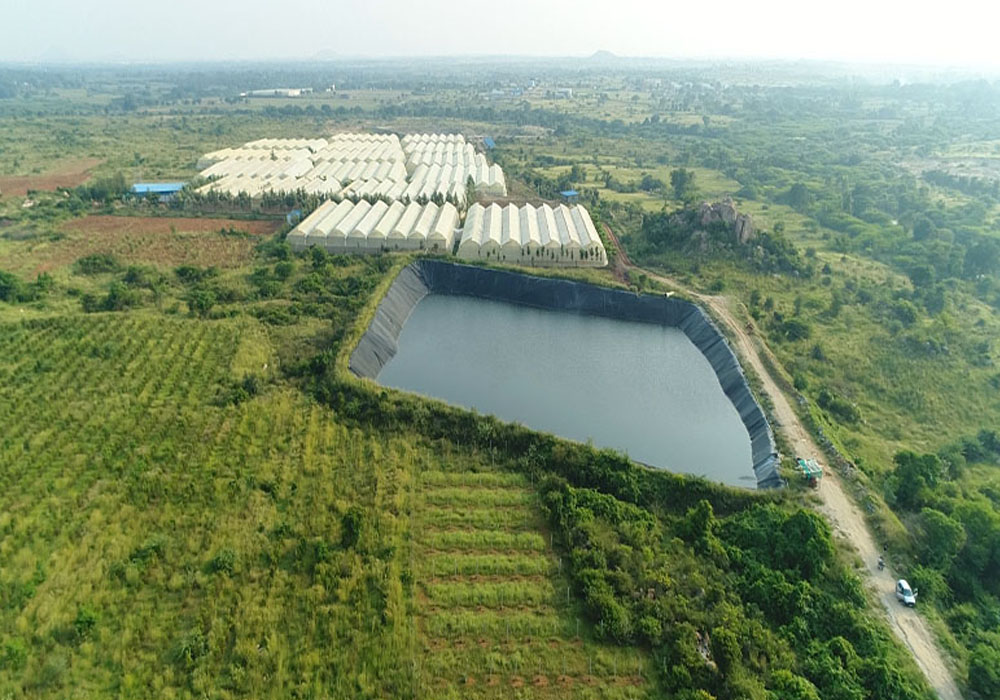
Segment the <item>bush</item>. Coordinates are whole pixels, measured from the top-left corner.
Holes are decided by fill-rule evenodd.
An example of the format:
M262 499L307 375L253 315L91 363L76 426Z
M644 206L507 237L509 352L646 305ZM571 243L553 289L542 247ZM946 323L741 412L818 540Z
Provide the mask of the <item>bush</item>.
M983 642L976 645L972 650L969 662L969 689L985 698L994 699L1000 697L1000 644Z
M81 299L82 308L86 312L115 311L121 311L141 306L143 298L139 290L132 288L120 281L111 282L107 295L100 297L90 294L84 295Z
M830 391L824 388L820 392L817 398L817 404L829 413L837 420L843 423L858 423L861 419L861 414L859 409L855 405L844 399L831 393Z
M11 303L20 302L28 302L36 300L49 291L54 284L51 276L46 273L39 274L34 283L25 284L18 276L0 270L0 301Z
M177 642L171 652L171 657L174 662L182 666L187 667L191 666L195 661L206 653L208 649L207 641L202 633L197 630L193 630L184 634Z
M227 548L223 548L209 561L208 566L209 573L223 573L230 576L235 571L237 562L237 556L234 550Z
M175 268L174 273L181 282L185 284L196 284L211 278L217 277L219 273L219 269L213 266L206 268L200 268L188 265L183 265Z
M342 518L341 544L346 548L352 548L357 545L362 535L364 518L364 512L359 506L351 506Z
M213 290L202 288L193 289L184 299L192 315L197 315L203 317L207 317L216 303L216 296Z
M74 264L74 269L78 274L91 275L116 272L120 270L121 266L117 259L111 253L95 253L79 259Z
M97 613L89 607L81 606L73 623L74 633L77 640L82 640L87 638L97 623L98 619Z
M28 655L27 648L23 640L18 638L13 638L5 641L0 654L0 668L3 668L15 671L19 670L25 666Z

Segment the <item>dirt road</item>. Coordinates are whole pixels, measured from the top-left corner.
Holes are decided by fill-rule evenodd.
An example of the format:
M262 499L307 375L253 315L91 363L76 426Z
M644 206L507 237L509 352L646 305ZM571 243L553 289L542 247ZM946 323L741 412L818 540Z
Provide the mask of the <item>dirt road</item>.
M942 700L961 700L961 695L945 662L945 658L925 621L915 610L904 607L895 598L895 578L889 568L879 572L877 565L880 552L859 507L847 496L840 476L832 469L826 469L819 492L823 504L818 508L831 524L833 531L853 544L865 565L861 577L876 594L885 609L891 628L910 651L930 684ZM642 269L644 274L697 300L712 310L714 317L726 324L735 343L735 349L743 363L752 367L772 402L775 421L774 429L781 432L797 454L819 456L823 454L793 409L786 395L761 359L762 354L767 355L773 364L777 364L766 345L759 339L752 338L734 313L725 297L699 294L672 279ZM621 267L639 269L628 258L611 229L605 225L605 229L618 251L618 261Z

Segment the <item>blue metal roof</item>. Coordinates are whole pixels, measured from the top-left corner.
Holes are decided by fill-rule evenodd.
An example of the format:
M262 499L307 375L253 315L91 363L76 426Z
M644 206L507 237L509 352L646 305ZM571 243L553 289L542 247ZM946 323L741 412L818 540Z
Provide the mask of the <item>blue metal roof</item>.
M132 186L131 192L135 194L170 194L178 192L187 184L179 181L174 183L137 183Z
M578 196L579 192L575 190L566 190L559 193L564 197L568 198Z
M486 148L491 149L495 148L495 142L492 138L487 136L488 137L484 137L483 141Z

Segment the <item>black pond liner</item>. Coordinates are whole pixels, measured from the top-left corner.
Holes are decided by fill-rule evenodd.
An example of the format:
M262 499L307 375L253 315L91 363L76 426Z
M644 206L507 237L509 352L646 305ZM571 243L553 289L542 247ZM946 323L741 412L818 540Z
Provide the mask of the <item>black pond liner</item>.
M750 437L752 460L758 488L775 488L785 485L778 473L777 452L773 434L763 411L753 395L739 362L722 333L700 307L688 301L664 296L644 295L577 282L433 260L419 260L405 267L396 278L378 307L372 321L350 357L349 367L357 376L375 379L396 352L402 328L417 303L430 293L470 296L546 309L670 326L680 328L709 361L725 394L735 407Z

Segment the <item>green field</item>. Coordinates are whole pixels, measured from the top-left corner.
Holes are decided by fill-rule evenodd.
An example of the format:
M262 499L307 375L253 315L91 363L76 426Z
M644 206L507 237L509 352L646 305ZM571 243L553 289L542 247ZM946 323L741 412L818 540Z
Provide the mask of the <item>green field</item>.
M827 529L809 516L799 489L770 499L635 469L626 459L359 382L346 372L346 354L403 259L294 256L280 242L281 211L130 204L83 189L37 192L71 170L91 184L192 178L201 153L263 137L323 135L347 128L493 135L514 196L555 200L564 184L578 189L597 221L613 226L633 260L708 294L724 294L774 352L807 420L856 468L851 490L890 549L890 564L914 583L968 696L998 698L1000 539L997 339L1000 333L1000 235L991 183L966 177L995 159L996 94L989 85L843 83L841 75L811 76L798 67L609 69L545 62L540 66L345 66L338 96L240 102L232 97L261 79L248 67L206 76L150 67L121 72L0 70L0 186L28 177L31 195L0 194L0 607L0 695L12 697L218 697L498 698L569 697L798 700L927 697L919 673L889 633ZM759 237L743 249L706 236L703 246L662 236L657 217L728 196L753 217ZM647 276L589 270L545 273L662 292ZM320 88L333 81L327 68L286 67L272 79ZM678 198L669 181L678 167L694 173L694 187ZM514 98L490 99L491 90L521 87L539 82ZM955 177L928 178L922 171L939 164ZM573 88L572 100L550 97L561 87ZM202 216L232 222L198 228Z

